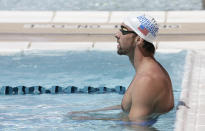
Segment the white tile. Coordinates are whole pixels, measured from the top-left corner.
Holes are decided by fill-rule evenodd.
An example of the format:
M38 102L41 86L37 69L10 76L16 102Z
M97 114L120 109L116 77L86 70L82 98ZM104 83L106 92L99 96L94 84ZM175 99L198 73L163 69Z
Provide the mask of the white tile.
M167 17L168 15L167 20L167 22L172 23L204 23L205 21L205 11L169 11Z
M200 105L201 104L205 104L205 95L203 94L204 95L200 95L199 100Z
M205 41L190 41L192 42L188 41L175 41L169 42L161 41L160 43L159 41L158 48L159 49L181 49L194 50L194 49L196 50L201 49L199 50L204 49L205 49Z
M201 83L199 86L199 89L205 89L205 83ZM205 70L202 68L201 67L201 72L203 73L205 73L205 72L204 72ZM200 75L204 76L204 74L202 74ZM205 63L204 61L203 63ZM201 62L202 62L202 61L201 60ZM204 71L203 71L203 70L204 70Z
M53 14L53 12L45 11L39 12L41 11L0 11L0 23L26 23L31 22L29 23L34 22L50 22L52 18Z
M197 126L196 131L205 131L205 125L203 126Z
M113 51L113 50L117 51L117 42L97 42L96 44L95 42L93 49L91 50L96 50L109 51Z
M183 131L194 131L196 126L197 125L195 125L191 123L188 124L187 122L187 126L186 124L184 128L186 129Z
M178 53L183 50L181 49L157 49L156 52L165 53Z
M187 111L192 114L197 114L197 107L196 106L194 107L190 107Z
M196 131L205 131L205 126L197 126Z
M179 121L178 120L176 124L175 122L175 126L174 131L182 131L183 129L183 120Z
M108 21L109 12L101 11L73 11L67 12L61 11L57 11L55 16L53 22L60 22L77 23L104 23Z
M153 17L154 18L155 18L158 23L163 23L165 20L165 12L161 11L137 11L133 12L129 11L121 12L123 11L113 11L111 16L110 23L121 23L125 17L131 14L135 14L136 16L144 14L146 14Z
M196 114L191 115L189 114L186 119L188 119L186 121L187 125L193 125L195 123L196 119Z
M90 42L32 42L30 49L45 50L90 50L92 47L92 43Z
M11 50L21 50L26 49L29 43L30 42L22 41L17 42L5 41L1 41L0 44L0 49L1 51L8 50L6 51Z
M198 126L202 125L205 126L205 115L198 114L197 117L197 124Z
M183 131L195 131L195 126L189 126L189 125L185 128L187 129ZM181 129L181 131L182 131L182 130Z
M177 116L176 119L179 120L183 120L184 114L185 111L186 113L186 109L181 107L180 105L180 108L177 110L176 115Z
M205 101L204 104L200 104L199 107L198 111L199 110L198 114L199 113L201 116L202 114L205 115Z

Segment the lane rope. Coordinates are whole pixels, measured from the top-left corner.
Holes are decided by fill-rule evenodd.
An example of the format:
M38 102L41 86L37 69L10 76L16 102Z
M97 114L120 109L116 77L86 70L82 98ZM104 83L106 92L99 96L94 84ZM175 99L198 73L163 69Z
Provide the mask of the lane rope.
M15 87L7 86L4 86L0 87L0 94L3 95L19 95L32 94L36 95L41 94L67 94L76 93L81 94L79 93L95 94L112 93L124 94L126 89L125 88L124 86L115 86L115 88L111 88L103 87L105 86L94 88L96 87L88 86L84 86L84 88L79 88L75 86L69 86L65 87L57 86L52 86L51 88L47 88L40 86L30 86L32 87L20 86Z

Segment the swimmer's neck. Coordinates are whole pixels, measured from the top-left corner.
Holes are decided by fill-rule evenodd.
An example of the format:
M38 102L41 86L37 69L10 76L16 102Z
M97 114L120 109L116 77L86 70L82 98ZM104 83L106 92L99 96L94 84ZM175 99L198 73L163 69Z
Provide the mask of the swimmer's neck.
M131 63L135 69L136 73L138 68L139 70L141 66L145 63L147 63L147 61L155 61L154 56L152 54L148 54L144 51L141 51L143 50L138 48L140 47L137 47L131 51L128 55L129 59Z

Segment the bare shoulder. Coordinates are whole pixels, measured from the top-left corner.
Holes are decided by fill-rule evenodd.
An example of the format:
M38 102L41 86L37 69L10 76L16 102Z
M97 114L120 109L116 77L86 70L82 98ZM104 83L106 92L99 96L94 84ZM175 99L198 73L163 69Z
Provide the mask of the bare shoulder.
M146 93L148 95L152 95L159 92L158 91L158 90L155 89L158 88L158 84L159 85L157 81L156 83L156 78L148 75L143 75L141 76L137 79L136 80L134 83L133 93L139 93L137 94L142 95Z
M139 79L138 77L134 83L134 85L138 87L139 90L141 88L144 89L147 87L153 86L152 85L154 81L154 78L150 76L146 75L142 74L144 75L139 76Z
M157 97L158 95L166 90L166 88L165 88L168 84L166 80L165 79L165 78L158 76L158 77L147 74L144 74L140 76L139 77L134 83L134 87L132 91L133 95L144 96L141 98L145 99L144 97L148 96L149 99L152 99Z
M141 87L144 89L146 89L146 87L149 88L150 87L159 86L159 83L163 81L162 78L163 80L162 76L160 79L160 76L158 76L150 74L140 74L136 80L135 83L136 87L137 85L139 89Z

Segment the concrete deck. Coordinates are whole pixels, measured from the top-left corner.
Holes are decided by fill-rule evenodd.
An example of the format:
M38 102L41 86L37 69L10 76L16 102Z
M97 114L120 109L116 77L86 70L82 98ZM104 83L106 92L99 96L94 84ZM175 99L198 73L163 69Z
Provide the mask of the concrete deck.
M0 54L15 52L23 52L29 50L54 50L58 49L65 50L116 50L117 43L115 41L114 34L118 29L123 17L131 13L139 14L144 13L148 14L156 18L160 26L160 30L158 39L156 43L157 51L166 52L178 51L186 49L189 52L186 58L186 64L182 87L181 98L180 96L181 105L178 110L175 126L175 131L205 131L205 82L205 59L205 11L180 11L182 12L175 11L165 12L161 11L149 12L77 12L79 11L71 12L23 12L19 11L15 12L5 11L0 11ZM187 106L183 106L184 103Z
M59 41L110 41L115 41L114 34L119 29L119 25L122 21L124 17L131 13L136 14L141 14L145 13L151 15L158 21L160 28L159 34L158 41L185 41L183 40L192 41L205 41L205 11L173 11L165 12L167 11L139 12L109 12L103 11L91 12L87 11L83 12L76 11L72 12L65 12L61 11L53 12L39 12L7 11L0 11L0 41Z
M175 131L204 131L205 129L205 82L204 84L205 78L205 58L204 60L205 55L204 51L190 51L187 57L187 61L185 69L186 69L184 76L182 88L181 98L181 101L185 102L186 106L179 106L179 110L177 112L177 119Z

